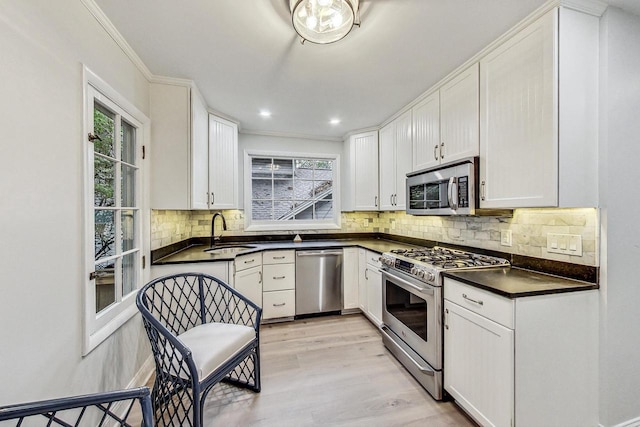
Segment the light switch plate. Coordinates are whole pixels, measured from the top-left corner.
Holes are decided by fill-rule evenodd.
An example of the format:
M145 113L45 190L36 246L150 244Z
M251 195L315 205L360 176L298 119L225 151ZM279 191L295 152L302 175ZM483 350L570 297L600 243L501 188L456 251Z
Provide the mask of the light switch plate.
M512 231L510 230L501 230L501 245L511 247L512 245Z
M551 253L556 253L574 256L583 256L582 243L582 239L581 235L547 233L547 251Z

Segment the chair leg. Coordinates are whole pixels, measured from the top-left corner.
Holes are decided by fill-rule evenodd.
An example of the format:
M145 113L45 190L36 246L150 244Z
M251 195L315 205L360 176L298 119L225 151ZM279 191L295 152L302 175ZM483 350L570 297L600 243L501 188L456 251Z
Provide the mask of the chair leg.
M255 351L252 355L254 370L253 377L254 375L254 385L253 389L256 393L261 391L261 380L260 357L259 344L255 347Z

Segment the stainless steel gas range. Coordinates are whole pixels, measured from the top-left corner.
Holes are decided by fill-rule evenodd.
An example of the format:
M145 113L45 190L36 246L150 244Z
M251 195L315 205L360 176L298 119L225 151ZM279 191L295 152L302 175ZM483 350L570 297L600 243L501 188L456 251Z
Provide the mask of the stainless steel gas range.
M432 248L398 249L383 254L380 258L383 265L382 280L383 305L382 326L383 343L430 394L437 400L441 400L443 396L442 367L443 355L442 272L452 270L490 268L509 266L509 262L504 259L455 250L436 246Z

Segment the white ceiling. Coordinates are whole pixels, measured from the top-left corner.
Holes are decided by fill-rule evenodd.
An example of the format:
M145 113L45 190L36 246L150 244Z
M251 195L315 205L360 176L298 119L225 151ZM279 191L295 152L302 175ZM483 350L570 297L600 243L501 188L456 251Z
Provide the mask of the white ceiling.
M339 138L349 131L378 125L541 5L546 0L361 0L361 28L356 28L344 39L332 45L301 44L291 26L288 0L95 0L154 75L193 79L211 108L239 120L243 129L248 130ZM272 111L272 117L264 118L259 115L261 109ZM343 121L337 126L328 124L333 117ZM640 3L636 0L612 0L619 2Z

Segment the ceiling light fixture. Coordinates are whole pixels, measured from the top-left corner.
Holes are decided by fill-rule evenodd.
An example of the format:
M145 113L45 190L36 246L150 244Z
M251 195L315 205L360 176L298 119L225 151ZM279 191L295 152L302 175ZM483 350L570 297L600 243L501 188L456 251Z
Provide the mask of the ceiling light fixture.
M350 32L354 25L361 25L358 18L359 4L360 0L289 0L292 17L292 21L294 29L300 35L302 44L307 40L313 43L322 44L332 43L343 38Z
M334 118L335 119L331 119L330 122L331 125L337 125L341 123L341 120L340 119Z
M260 116L265 117L269 117L271 116L271 112L266 110L261 110L259 113Z

